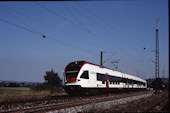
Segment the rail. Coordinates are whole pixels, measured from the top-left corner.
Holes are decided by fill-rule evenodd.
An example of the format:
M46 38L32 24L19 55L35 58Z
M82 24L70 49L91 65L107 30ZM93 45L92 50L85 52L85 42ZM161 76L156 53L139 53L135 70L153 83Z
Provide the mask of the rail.
M4 110L0 111L1 112L5 113L9 113L13 112L16 113L25 112L23 113L32 112L46 112L52 110L67 108L73 107L75 106L79 106L83 105L90 104L93 102L97 102L95 103L101 102L117 99L128 97L129 97L142 94L146 94L149 92L137 92L135 93L131 93L129 94L125 93L125 95L121 94L123 95L116 94L118 95L112 95L105 97L105 94L103 97L99 95L100 96L92 97L94 96L87 97L89 96L81 97L72 97L71 96L72 100L75 100L77 98L83 99L84 100L80 102L76 101L72 101L70 103L70 97L69 100L67 100L68 96L63 96L65 97L67 98L60 98L66 100L66 102L62 102L50 104L44 105L35 106L22 108L18 109L14 109Z
M169 96L168 96L164 98L160 101L155 104L152 105L148 107L141 111L139 112L142 113L147 112L152 109L159 105L160 103L169 98Z

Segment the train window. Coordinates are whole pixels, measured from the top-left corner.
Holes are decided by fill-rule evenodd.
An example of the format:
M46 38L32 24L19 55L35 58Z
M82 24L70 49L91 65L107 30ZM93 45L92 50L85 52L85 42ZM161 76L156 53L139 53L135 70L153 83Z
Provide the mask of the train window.
M100 81L105 81L105 75L103 74L97 73L97 80Z
M84 71L80 78L89 79L89 75L88 71Z
M105 84L105 75L103 74L101 74L102 78L102 84Z
M128 81L130 86L132 83L130 78Z
M68 78L77 77L78 73L78 71L66 71L66 77Z
M102 77L100 73L97 73L97 79L98 81L102 81Z
M122 82L125 83L127 82L126 78L122 78Z
M137 84L138 83L135 79L134 82L134 84Z
M105 84L105 74L103 74L97 73L97 81L102 81L102 84Z

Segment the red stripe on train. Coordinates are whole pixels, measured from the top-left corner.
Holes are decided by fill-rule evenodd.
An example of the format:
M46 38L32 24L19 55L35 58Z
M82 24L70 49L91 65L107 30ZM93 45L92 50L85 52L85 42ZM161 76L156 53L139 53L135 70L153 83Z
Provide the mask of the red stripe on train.
M67 82L75 82L77 77L72 77L70 78L66 78Z

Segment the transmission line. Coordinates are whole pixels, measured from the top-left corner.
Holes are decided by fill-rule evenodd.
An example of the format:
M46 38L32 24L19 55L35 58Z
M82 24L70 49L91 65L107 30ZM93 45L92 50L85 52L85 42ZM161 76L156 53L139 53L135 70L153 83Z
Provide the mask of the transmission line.
M76 3L88 12L92 15L94 16L103 23L108 26L112 29L120 34L121 34L125 37L126 37L127 40L127 35L126 35L118 30L118 29L115 28L109 24L108 24L96 15L86 8L81 5L80 3L76 2ZM133 57L133 56L129 54L125 51L121 49L120 50L129 56L134 58L135 59L136 59L137 62L139 60L137 59L136 58L137 57ZM98 24L94 21L92 22L94 22L106 31L106 29L105 29L99 24ZM138 51L136 48L137 47L132 47L135 49ZM83 15L85 14L83 13L79 13ZM132 40L129 42L133 42L134 41ZM75 10L78 12L79 12L79 10ZM88 18L88 16L84 16L87 18ZM147 68L144 66L147 70L149 68ZM71 8L76 9L74 7ZM90 19L91 21L93 20L91 19ZM137 48L139 46L138 44ZM108 32L111 33L113 32ZM128 39L130 40L129 37ZM70 7L71 7L71 6L70 5ZM108 30L107 29L107 31L108 31ZM121 38L121 37L120 36L120 38ZM135 43L135 44L136 44L137 43ZM132 45L131 44L131 46L132 46ZM142 48L143 48L143 47L142 46ZM133 43L133 44L134 44L134 43Z
M112 26L111 25L111 24L106 23L106 22L95 14L93 12L86 8L78 2L74 2L77 3L80 7L81 5L81 9L82 8L87 11L87 12L95 17L99 20L110 28L117 32L118 33L124 36L125 37L127 37L125 39L131 40L128 42L135 42L131 44L136 44L136 42L132 41L134 40L129 39L127 35L120 31L116 28ZM140 44L141 48L143 48L142 44L141 46ZM136 47L137 47L140 45L138 44ZM121 38L121 37L120 36L120 38Z
M84 30L89 34L95 37L96 37L96 38L101 40L101 42L105 42L108 43L106 41L101 38L100 37L100 36L95 35L91 32L86 31L83 27L79 27L79 25L69 20L57 13L42 5L36 2L33 3L35 3L39 6L46 10L59 17L65 20L78 27L78 28L82 28L80 29Z
M18 22L20 22L32 29L33 29L37 32L39 32L39 31L31 26L29 26L31 25L24 22L24 21L13 14L7 10L4 9L4 8L0 8L2 9L10 15L16 19L20 21Z
M73 17L78 21L85 30L89 33L91 33L91 31L89 31L81 21L70 11L72 10L69 10L67 6L64 4L62 4Z
M18 25L9 21L5 20L1 18L0 19L0 20L6 23L20 28L33 33L43 36L45 34L39 33L41 32L34 31L25 27Z
M4 5L0 4L1 7L4 7L11 11L12 11L18 14L28 18L29 19L30 19L38 23L43 25L52 29L55 29L57 28L51 25L45 24L47 23L42 22L39 20L25 14L17 11L14 9L8 7ZM96 46L96 44L85 40L80 38L77 38L79 40L87 43L92 45L93 46L97 47L98 48L99 48L97 44ZM65 34L66 35L76 38L75 37L78 37L74 35L67 32L63 31L59 29L57 29L59 31ZM21 18L20 20L22 21ZM17 18L17 17L16 16L16 18ZM34 29L34 28L33 27L33 29ZM101 47L101 46L100 45L100 47Z
M112 44L114 43L108 42L105 40L107 39L100 38L101 36L95 34L91 32L91 33L88 32L88 30L85 30L86 29L82 26L80 27L79 24L73 22L69 20L64 17L53 11L48 8L44 8L49 11L57 16L58 16L63 19L78 27L82 29L89 33L89 34L95 37L103 42L105 42L107 45L108 47L108 43L111 47L116 45ZM71 46L69 42L69 44L64 42L65 41L61 41L62 44L63 43L65 45L67 45L78 49L79 48L79 50L80 50L90 53L94 53L92 52L87 51L89 50L84 49L78 47L71 44ZM128 53L121 49L118 49L122 51L123 54L124 52L124 54L129 56ZM45 36L45 35L41 33L40 32L41 36ZM60 42L60 41L59 41L56 39L57 42ZM25 30L27 29L27 31L28 31L27 27ZM54 39L56 38L52 39L52 40L56 40ZM46 36L46 37L50 38L47 36ZM33 2L36 3L38 2ZM20 27L22 27L21 25ZM132 57L131 55L130 57Z
M27 28L13 23L8 21L1 18L0 17L0 21L2 21L6 23L20 28L27 31L37 34L37 35L41 35L43 38L47 38L54 41L59 42L70 47L72 47L78 49L82 51L87 52L94 55L99 56L93 52L90 51L76 46L66 42L53 38L45 35L39 32L34 31Z

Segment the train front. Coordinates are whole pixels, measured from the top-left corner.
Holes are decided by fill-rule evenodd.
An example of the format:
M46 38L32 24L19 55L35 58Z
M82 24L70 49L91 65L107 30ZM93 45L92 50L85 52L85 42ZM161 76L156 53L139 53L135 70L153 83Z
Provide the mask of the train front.
M85 62L86 61L78 61L76 62L72 62L67 65L65 69L65 90L68 94L73 95L75 95L81 92L81 84L79 80L77 80L77 77L79 73L81 68Z

